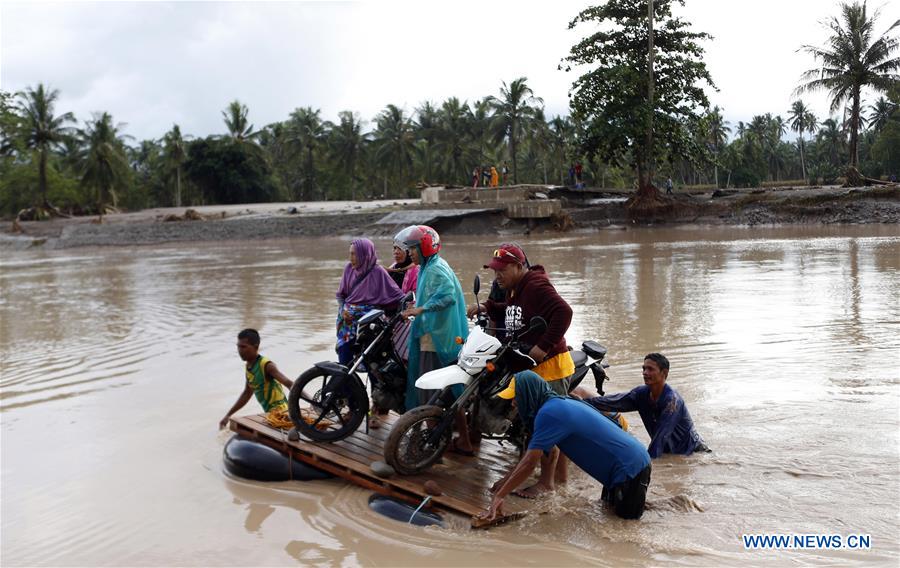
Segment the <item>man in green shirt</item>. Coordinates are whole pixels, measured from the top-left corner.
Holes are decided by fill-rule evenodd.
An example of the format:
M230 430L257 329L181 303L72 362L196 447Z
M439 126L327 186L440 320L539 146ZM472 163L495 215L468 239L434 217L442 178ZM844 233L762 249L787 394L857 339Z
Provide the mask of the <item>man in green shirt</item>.
M242 408L254 394L265 412L267 420L271 425L280 428L291 428L293 425L288 415L287 406L287 399L282 389L282 385L290 389L294 383L280 372L274 362L259 354L260 336L256 330L247 328L238 334L237 348L239 356L246 363L245 370L245 385L243 391L229 411L219 422L220 429L226 427L229 417Z

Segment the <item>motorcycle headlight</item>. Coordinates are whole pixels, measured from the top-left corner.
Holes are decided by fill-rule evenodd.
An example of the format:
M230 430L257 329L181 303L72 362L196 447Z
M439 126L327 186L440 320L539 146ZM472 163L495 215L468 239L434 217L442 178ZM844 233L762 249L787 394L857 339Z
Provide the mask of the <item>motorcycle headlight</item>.
M461 360L462 366L471 367L478 365L480 361L479 357L473 356L465 357Z

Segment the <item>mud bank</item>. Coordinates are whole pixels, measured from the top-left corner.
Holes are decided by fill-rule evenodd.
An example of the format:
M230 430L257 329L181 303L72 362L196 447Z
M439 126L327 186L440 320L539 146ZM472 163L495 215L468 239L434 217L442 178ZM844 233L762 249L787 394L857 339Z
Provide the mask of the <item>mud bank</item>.
M563 201L563 213L548 220L513 220L496 211L460 217L434 220L433 224L443 234L521 235L536 232L590 231L612 228L688 224L730 225L840 224L900 223L900 188L831 188L785 188L746 190L723 190L705 193L676 193L657 208L638 215L628 208L627 199L632 193L600 190L574 191L566 190L555 196ZM389 213L403 209L428 211L418 200L375 205L371 204L319 207L315 204L303 205L312 211L304 214L273 204L199 208L198 214L184 215L184 210L162 214L158 210L109 215L99 225L91 218L59 219L19 223L23 233L13 233L11 223L5 222L0 233L0 248L67 248L89 246L126 246L173 242L265 239L306 236L390 236L400 228L379 222Z

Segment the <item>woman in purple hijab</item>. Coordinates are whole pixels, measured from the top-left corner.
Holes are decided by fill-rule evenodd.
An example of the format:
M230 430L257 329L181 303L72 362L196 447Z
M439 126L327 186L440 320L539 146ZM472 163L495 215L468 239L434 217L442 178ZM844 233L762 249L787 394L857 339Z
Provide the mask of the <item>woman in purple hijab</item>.
M349 262L345 268L336 296L339 306L337 321L337 351L339 363L346 365L353 359L352 347L356 338L356 323L364 314L373 309L391 307L397 304L404 295L384 267L378 264L375 247L371 240L363 238L352 241L349 254Z

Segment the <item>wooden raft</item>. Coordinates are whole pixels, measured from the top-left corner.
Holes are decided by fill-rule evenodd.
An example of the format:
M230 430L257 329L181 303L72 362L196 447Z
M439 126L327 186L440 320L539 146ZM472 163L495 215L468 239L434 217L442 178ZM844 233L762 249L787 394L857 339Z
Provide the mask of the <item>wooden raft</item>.
M384 422L381 428L365 431L365 423L347 439L331 443L322 443L305 440L291 441L287 438L288 431L271 427L261 414L229 419L230 429L243 437L262 443L282 453L377 493L397 498L418 506L428 494L423 487L428 480L434 481L443 493L432 497L426 508L444 510L471 517L485 510L491 502L490 486L507 472L518 460L518 454L514 447L487 440L483 440L475 457L467 457L448 451L443 454L443 463L436 464L421 474L409 476L396 474L388 478L380 478L369 467L373 461L384 461L383 447L396 416L392 414ZM503 509L506 516L503 520L511 520L521 517L524 503L521 499L511 496L505 499ZM473 528L483 528L481 524L473 522Z

